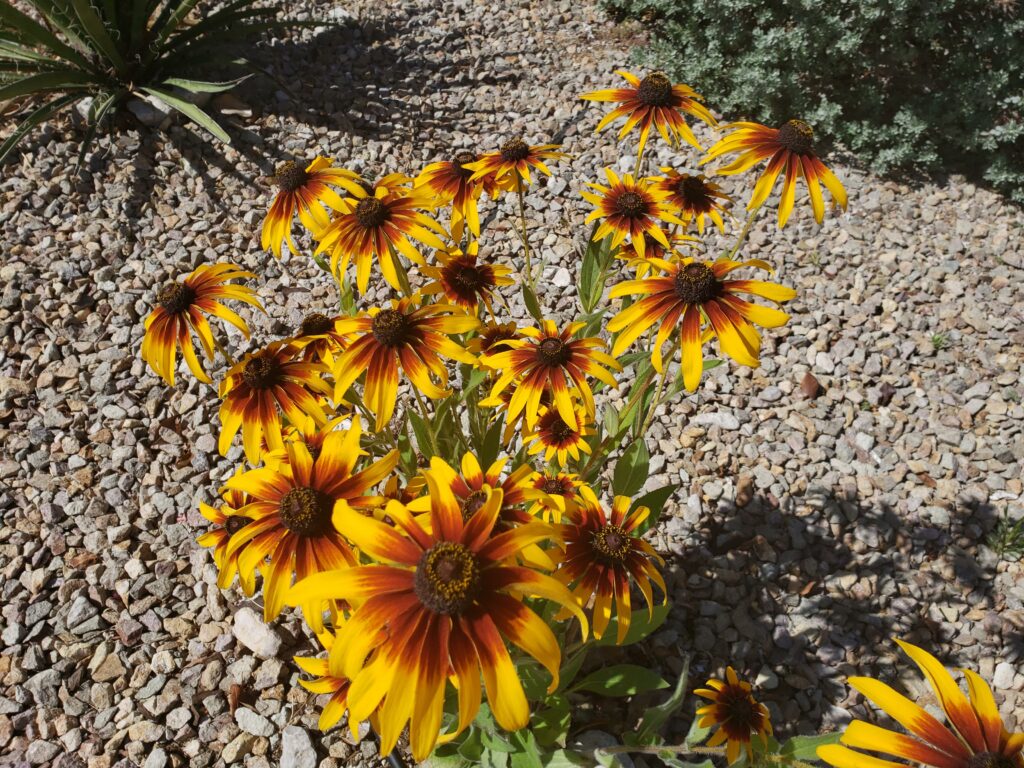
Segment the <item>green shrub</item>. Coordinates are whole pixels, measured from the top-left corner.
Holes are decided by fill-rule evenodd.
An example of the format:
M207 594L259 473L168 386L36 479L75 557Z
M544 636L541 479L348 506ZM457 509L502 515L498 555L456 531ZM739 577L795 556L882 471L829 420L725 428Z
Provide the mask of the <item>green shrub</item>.
M1024 201L1024 16L1016 0L692 0L603 0L606 9L617 19L640 19L654 39L640 57L693 86L724 114L741 114L772 125L797 116L811 123L822 138L830 137L876 170L955 171L988 181L1018 201Z
M18 141L36 125L87 97L93 98L87 110L87 136L81 147L83 156L103 117L131 96L156 97L225 142L231 141L222 128L189 98L189 94L226 91L239 82L211 82L195 79L232 63L231 44L275 26L276 7L245 0L223 3L213 12L214 3L198 0L25 0L21 5L31 13L22 12L5 0L0 6L0 103L22 98L31 104L30 111L0 146L0 162L14 147Z

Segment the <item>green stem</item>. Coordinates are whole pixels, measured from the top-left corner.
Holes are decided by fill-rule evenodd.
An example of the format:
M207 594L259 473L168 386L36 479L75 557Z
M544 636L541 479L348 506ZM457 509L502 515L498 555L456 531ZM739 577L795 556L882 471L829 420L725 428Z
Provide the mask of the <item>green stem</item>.
M408 273L402 260L400 255L389 242L389 249L391 253L392 260L395 267L402 293L407 297L410 297L414 294L409 280Z
M748 236L754 222L762 206L759 206L749 212L745 223L734 246L730 251L727 258L732 261Z
M634 175L637 182L641 177L646 143L638 144L638 149L637 160Z
M525 211L525 195L521 175L516 171L516 189L518 197L518 201L521 229L521 234L524 251L525 263L525 275L527 284L532 288L534 287L532 276L531 253L528 241L528 234L527 221Z
M411 388L413 392L426 428L431 445L429 446L432 455L439 455L437 441L437 437L434 431L432 418L428 411L426 404L418 389L414 384Z
M224 358L226 363L229 368L234 367L236 362L219 339L218 334L211 325L211 337L216 348Z
M658 378L658 383L654 397L645 416L639 431L636 437L643 437L653 418L655 411L659 404L664 390L664 386L668 376L669 365L666 363L662 373Z
M680 745L645 746L631 746L627 745L619 746L602 747L598 751L606 755L629 753L656 755L665 752L671 752L679 754L687 754L707 756L725 756L725 747L704 747L682 744Z

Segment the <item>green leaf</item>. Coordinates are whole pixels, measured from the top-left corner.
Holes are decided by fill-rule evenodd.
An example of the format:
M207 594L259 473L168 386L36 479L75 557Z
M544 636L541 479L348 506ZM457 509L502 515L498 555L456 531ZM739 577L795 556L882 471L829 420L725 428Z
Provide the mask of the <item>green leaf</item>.
M228 91L245 81L249 76L245 76L234 80L223 82L211 82L178 78L169 78L163 81L163 85L174 86L193 93L218 93Z
M409 409L407 413L416 440L418 452L426 456L432 456L437 453L430 436L430 432L425 423L421 415L416 411Z
M498 417L487 429L484 438L483 444L479 449L478 457L482 466L486 468L496 460L502 448L502 438L504 430L504 423L502 419Z
M543 746L550 746L556 744L564 747L571 721L570 705L567 698L557 695L548 698L545 702L544 707L534 714L531 720L531 727L539 744Z
M0 161L4 160L21 138L33 128L43 122L64 107L79 100L81 96L77 94L73 94L59 97L42 105L28 115L0 145Z
M666 721L677 713L685 700L688 686L688 678L690 659L686 655L683 662L683 669L671 696L663 703L647 709L641 719L636 735L639 743L644 744L650 744L655 743L659 732ZM686 744L692 744L689 735L686 740Z
M558 749L546 756L543 761L544 768L577 768L582 767L591 768L593 764L592 760L577 752L565 749Z
M460 396L464 402L466 397L479 387L487 377L487 372L478 368L472 369L467 379L464 379Z
M631 506L631 511L641 507L647 507L650 511L647 518L635 531L636 535L640 535L651 528L657 523L661 516L667 501L681 485L677 483L673 483L653 490L634 500Z
M708 371L720 366L725 362L721 359L709 358L703 360L703 371Z
M19 37L18 42L34 44L49 49L53 54L73 63L85 71L96 71L86 57L62 41L53 33L28 16L13 8L12 4L8 2L0 3L0 27L6 27L15 31Z
M559 671L559 686L557 690L560 692L565 690L573 682L580 670L589 652L589 645L585 645L565 661Z
M5 101L25 95L48 91L69 90L81 90L94 83L94 78L88 73L70 69L65 70L45 72L22 78L0 88L0 102Z
M700 726L701 717L695 716L688 732L685 738L685 743L692 746L702 744L713 729L709 726Z
M514 768L545 768L540 759L538 744L531 730L524 729L511 734L511 740L516 750L511 756L510 765Z
M143 91L162 100L175 109L181 112L226 144L232 143L230 137L218 123L197 106L170 94L163 90L151 87L141 87Z
M836 732L818 735L796 736L790 739L781 746L780 754L802 762L818 760L817 753L818 747L839 743L842 733Z
M538 702L544 700L547 695L547 689L551 681L550 674L537 663L529 659L524 658L516 662L518 673L523 685L523 689L527 699L532 702Z
M572 687L573 691L589 691L606 696L620 697L634 695L668 687L669 685L660 675L644 667L627 664L604 667L588 675Z
M628 446L617 462L613 473L612 489L616 495L632 496L642 487L648 478L650 458L644 439L640 437Z
M525 305L531 316L539 322L543 319L539 303L534 290L524 282L522 284L522 293Z
M487 730L481 730L480 737L482 743L486 750L509 753L515 750L512 744L508 741L500 734L496 732Z
M102 19L92 6L89 0L70 0L79 19L86 33L95 46L118 71L122 72L127 69L126 63L117 45L110 35Z
M670 607L668 603L654 606L650 616L645 608L631 612L630 626L622 643L617 643L617 633L618 615L612 618L601 639L593 642L595 646L624 646L633 644L643 639L661 626L667 617Z

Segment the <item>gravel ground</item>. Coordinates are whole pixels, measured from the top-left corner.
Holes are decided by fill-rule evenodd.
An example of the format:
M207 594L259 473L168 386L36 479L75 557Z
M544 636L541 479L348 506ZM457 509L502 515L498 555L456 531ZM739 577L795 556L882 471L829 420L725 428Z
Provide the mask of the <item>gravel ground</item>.
M171 391L144 368L137 352L144 318L161 283L207 261L231 260L258 271L269 317L253 319L257 337L290 332L307 308L332 302L331 285L302 258L277 262L259 250L258 228L270 194L257 180L283 158L323 153L367 174L414 170L458 146L492 148L516 132L537 143L561 133L574 159L528 197L536 248L548 258L544 302L563 321L572 315L573 237L588 210L577 191L607 163L629 170L611 136L592 137L600 109L577 101L578 93L612 83L635 38L608 23L587 3L550 0L493 4L423 1L400 3L318 3L314 14L341 22L335 30L309 30L262 50L259 60L278 80L250 81L239 93L254 115L234 118L236 143L222 154L175 124L165 134L134 129L105 140L81 180L71 170L78 148L61 125L49 126L18 167L4 172L0 212L0 441L0 574L0 765L107 766L236 765L306 768L377 764L373 743L351 746L340 729L323 738L315 729L316 703L298 685L289 657L310 647L296 619L263 628L240 595L217 590L211 555L193 542L202 525L196 508L235 466L217 455L215 395L188 377ZM926 645L951 665L977 668L993 685L1009 726L1024 727L1024 582L1021 564L1002 561L982 543L1001 515L1022 518L1024 296L1020 209L959 179L914 188L838 167L851 196L850 211L817 228L804 204L781 234L769 220L755 228L748 251L777 265L779 279L799 290L788 328L768 333L760 370L722 366L709 374L698 394L663 406L652 430L657 450L649 486L681 482L675 505L653 536L668 558L673 614L646 650L663 670L677 672L683 652L693 654L697 675L719 671L726 661L756 679L782 733L837 727L866 710L844 683L849 674L873 674L924 692L890 639L902 636ZM506 261L516 248L507 202L489 236L491 257Z

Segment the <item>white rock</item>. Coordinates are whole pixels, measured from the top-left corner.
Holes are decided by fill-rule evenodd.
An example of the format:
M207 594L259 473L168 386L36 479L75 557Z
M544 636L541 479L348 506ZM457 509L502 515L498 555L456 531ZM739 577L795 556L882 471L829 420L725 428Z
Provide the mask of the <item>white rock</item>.
M232 631L236 639L255 654L264 658L274 658L281 648L281 640L271 628L264 623L259 615L249 607L243 607L235 615Z
M235 715L236 722L241 730L247 733L259 736L270 737L274 731L274 726L268 719L251 709L243 707L237 709Z
M556 271L552 279L552 283L556 286L561 288L570 287L573 283L572 274L564 267L559 267Z
M155 748L146 759L143 765L143 768L164 768L167 764L168 760L166 752L160 748Z
M1012 684L1014 677L1014 669L1012 665L1007 662L1001 662L996 665L992 680L993 686L997 689L1008 690Z
M698 414L691 419L691 424L703 426L717 426L724 430L734 430L738 429L740 425L738 419L733 415L729 413L721 411L711 411Z
M296 726L288 726L282 731L280 768L316 768L317 762L317 755L308 734L303 728Z

